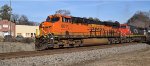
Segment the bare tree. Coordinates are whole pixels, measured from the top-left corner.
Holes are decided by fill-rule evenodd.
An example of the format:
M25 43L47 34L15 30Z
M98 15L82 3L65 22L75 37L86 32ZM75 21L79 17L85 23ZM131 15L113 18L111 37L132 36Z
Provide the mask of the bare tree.
M11 19L12 17L11 21L17 23L19 19L19 15L17 14L12 14L12 15Z
M90 20L94 20L94 18L92 17L87 18Z
M69 10L58 10L57 9L56 14L68 15L70 15L71 14Z
M92 20L99 21L100 21L100 19L96 18L95 18Z
M148 12L137 11L127 22L128 25L131 25L139 27L144 28L148 27L150 24L150 20L149 16L150 16L148 13Z
M28 25L28 18L24 15L23 15L18 19L20 20L18 20L20 25Z

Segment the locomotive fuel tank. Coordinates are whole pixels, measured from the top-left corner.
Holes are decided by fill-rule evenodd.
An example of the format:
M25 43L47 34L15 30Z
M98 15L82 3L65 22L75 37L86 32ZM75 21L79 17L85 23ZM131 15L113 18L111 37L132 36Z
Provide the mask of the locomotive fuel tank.
M83 39L83 44L84 46L95 45L108 44L108 39L106 38L91 38L87 39Z

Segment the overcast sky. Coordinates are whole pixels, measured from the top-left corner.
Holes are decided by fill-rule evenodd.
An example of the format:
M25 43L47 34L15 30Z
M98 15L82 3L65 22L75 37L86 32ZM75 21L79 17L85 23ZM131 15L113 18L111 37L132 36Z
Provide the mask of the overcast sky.
M150 1L110 1L92 0L82 0L84 1L78 0L45 0L11 0L12 1L13 14L14 13L21 15L23 14L27 16L28 17L30 21L40 22L45 21L46 17L49 15L54 14L56 10L63 9L69 10L71 11L71 15L79 17L97 17L101 20L103 21L108 20L119 21L121 23L125 23L135 12L140 11L149 11L150 9ZM4 6L2 5L7 4L9 5L9 0L0 0L0 6Z

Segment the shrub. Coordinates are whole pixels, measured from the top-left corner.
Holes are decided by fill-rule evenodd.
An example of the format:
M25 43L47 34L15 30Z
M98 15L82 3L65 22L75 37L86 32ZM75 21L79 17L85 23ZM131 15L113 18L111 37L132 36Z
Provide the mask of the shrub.
M4 42L14 42L15 40L15 38L10 35L6 35L4 38Z
M32 38L25 38L20 42L25 43L30 43L34 42L34 39Z
M4 39L1 35L0 37L0 42L3 42L4 40Z

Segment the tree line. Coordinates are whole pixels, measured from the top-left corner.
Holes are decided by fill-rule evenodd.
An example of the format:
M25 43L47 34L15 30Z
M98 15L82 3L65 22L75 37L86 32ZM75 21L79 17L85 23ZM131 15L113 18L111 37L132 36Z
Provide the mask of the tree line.
M36 22L30 21L29 20L27 16L25 15L20 15L13 13L12 12L13 9L9 6L6 4L0 7L0 19L2 20L6 20L16 23L18 25L36 25Z
M142 28L146 28L150 27L150 11L137 11L127 22L128 25L131 25Z

